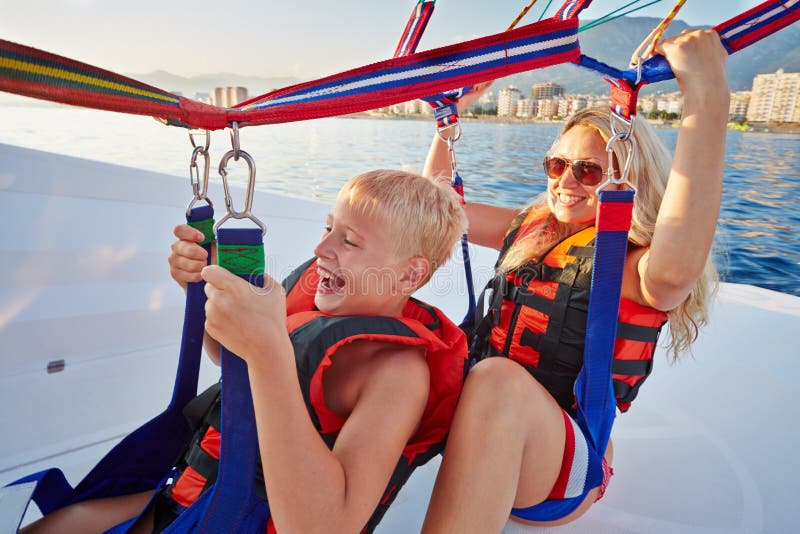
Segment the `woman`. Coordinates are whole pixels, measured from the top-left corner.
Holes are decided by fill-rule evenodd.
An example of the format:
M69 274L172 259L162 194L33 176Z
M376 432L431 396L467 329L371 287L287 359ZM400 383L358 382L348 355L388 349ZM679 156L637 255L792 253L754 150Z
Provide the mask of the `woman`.
M605 145L610 136L608 110L587 110L569 120L543 162L548 176L547 191L520 214L519 210L466 204L471 242L503 249L498 265L499 293L484 344L477 342L477 363L466 380L422 532L499 532L508 518L540 524L536 505L568 498L564 491L576 441L583 437L572 421L575 409L571 386L581 366L583 338L574 332L581 307L584 313L581 333L585 333L585 305L588 300L588 286L571 288L564 327L554 339L548 328L548 316L531 303L537 299L555 302L562 270L578 265L576 277L587 275L580 247L591 244L598 200L597 189L609 165ZM638 147L629 178L637 189L630 242L624 268L620 322L639 322L645 335L624 349L632 359L650 359L660 325L669 318L673 356L689 347L707 318L708 300L716 275L709 257L720 205L729 96L725 70L726 53L714 31L692 31L661 42L655 51L668 59L684 98L683 114L671 169L668 155L644 120L636 123L633 135ZM554 516L548 517L545 524L564 524L582 515L605 489L596 487ZM437 178L449 171L445 144L434 138L424 174ZM616 376L618 406L624 411L634 397L643 377ZM610 442L605 454L603 484L608 481L613 453ZM614 173L627 156L626 150L616 142ZM507 286L532 297L515 301ZM539 361L548 351L551 359L546 366ZM614 360L623 345L618 341ZM577 364L567 356L577 354Z

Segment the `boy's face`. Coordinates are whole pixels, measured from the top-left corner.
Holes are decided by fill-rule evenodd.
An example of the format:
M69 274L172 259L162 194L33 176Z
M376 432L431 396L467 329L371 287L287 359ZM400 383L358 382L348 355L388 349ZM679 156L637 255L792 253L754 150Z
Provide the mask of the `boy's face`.
M399 257L394 250L391 231L379 217L371 217L357 212L350 207L345 199L338 198L327 218L325 230L315 250L320 277L320 281L315 294L315 304L321 312L333 315L400 315L407 297L402 294L403 269L409 262Z

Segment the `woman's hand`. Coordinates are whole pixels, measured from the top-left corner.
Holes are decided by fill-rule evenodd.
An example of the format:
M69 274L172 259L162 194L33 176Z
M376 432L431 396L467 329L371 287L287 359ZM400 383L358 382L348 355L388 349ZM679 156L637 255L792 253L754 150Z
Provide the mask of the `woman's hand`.
M264 283L262 287L255 286L219 266L213 265L202 268L202 277L206 282L205 292L208 298L206 305L206 332L228 349L250 363L271 346L275 339L286 337L286 307L285 296L282 286L269 276L264 274Z
M681 91L685 99L703 98L705 104L715 104L727 114L729 97L729 89L725 70L728 54L722 45L718 34L713 30L687 30L679 35L663 40L656 45L655 51L663 55L669 63Z
M473 85L470 90L465 93L459 100L457 106L459 113L462 113L470 108L483 94L488 88L492 85L493 81L486 82L483 82Z
M182 224L175 227L173 233L178 239L171 246L172 251L168 259L171 277L186 291L188 282L198 282L202 280L200 273L207 264L208 252L198 243L203 241L204 237L202 232L186 224ZM212 247L212 263L216 263L214 247Z

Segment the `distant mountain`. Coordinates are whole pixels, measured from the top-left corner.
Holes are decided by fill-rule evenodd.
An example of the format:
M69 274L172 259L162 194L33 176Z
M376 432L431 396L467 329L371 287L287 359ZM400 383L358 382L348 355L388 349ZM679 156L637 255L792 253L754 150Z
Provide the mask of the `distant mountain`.
M731 56L728 62L729 84L732 90L750 90L755 74L772 73L781 68L788 72L800 72L800 24L795 24ZM580 33L581 48L583 53L616 67L627 67L631 53L661 20L650 17L624 17ZM128 75L133 78L169 91L179 91L190 97L196 92L210 92L214 87L227 86L242 86L247 88L251 97L276 89L304 81L293 77L268 77L246 76L226 72L187 77L178 76L164 71L157 71L153 73ZM551 81L563 85L568 93L595 94L607 94L608 86L597 73L573 65L567 64L531 71L510 76L496 83L495 90L510 85L515 85L526 94L534 83ZM642 94L676 91L678 87L673 80L656 84L642 89ZM676 19L669 28L666 35L674 35L689 27L685 22Z
M151 73L137 74L127 74L129 77L171 92L180 92L185 96L191 97L197 92L209 93L216 87L238 86L247 87L250 97L259 95L275 89L298 83L303 80L292 77L269 77L247 76L226 72L206 74L187 77L180 76L164 71L156 71Z

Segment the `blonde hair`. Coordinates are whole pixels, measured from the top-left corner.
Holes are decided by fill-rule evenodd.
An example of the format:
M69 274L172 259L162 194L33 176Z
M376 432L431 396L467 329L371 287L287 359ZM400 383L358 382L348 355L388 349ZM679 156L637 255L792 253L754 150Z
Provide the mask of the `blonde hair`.
M448 260L456 242L466 230L467 222L464 211L450 187L409 172L396 170L375 170L355 176L346 183L339 193L339 199L345 199L352 209L369 217L378 219L390 227L396 255L408 258L418 256L426 258L431 264L430 274L420 285L424 284L437 269Z
M637 148L632 161L628 179L636 188L636 193L629 241L640 248L649 246L653 236L656 220L669 176L671 161L670 155L646 120L637 120L633 132ZM679 306L668 312L671 340L669 347L674 360L678 361L679 353L690 350L691 344L696 340L700 328L709 322L709 301L717 288L718 276L710 254L703 272L687 298ZM574 228L558 221L547 206L547 194L543 193L534 199L524 213L532 211L542 214L532 233L512 245L500 262L499 271L505 273L512 271L531 261L536 261L551 247L574 232ZM612 135L608 108L589 108L576 113L569 118L550 150L560 141L560 136L577 126L587 127L597 132L606 144ZM619 169L618 163L628 160L629 143L613 143L615 169Z

